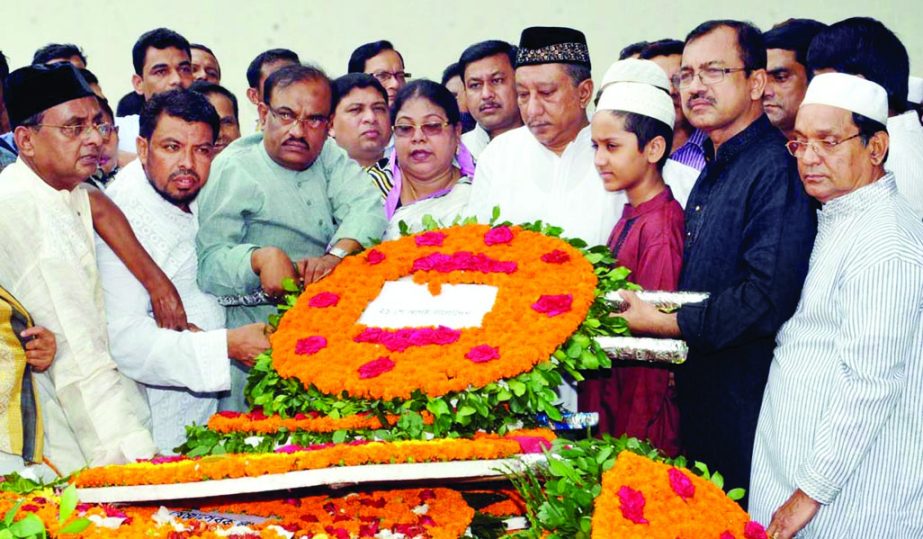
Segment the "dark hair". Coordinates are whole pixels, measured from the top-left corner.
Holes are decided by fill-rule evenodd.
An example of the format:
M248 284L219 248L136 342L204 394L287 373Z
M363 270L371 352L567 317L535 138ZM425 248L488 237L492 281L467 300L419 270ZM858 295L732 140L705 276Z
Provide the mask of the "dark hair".
M272 73L267 79L264 84L263 99L266 105L270 104L271 98L273 91L276 87L284 88L295 83L305 81L321 81L325 83L330 90L331 96L331 108L330 112L332 112L332 103L335 99L333 95L334 92L332 82L326 74L321 68L315 66L298 64L286 66Z
M260 73L264 65L284 60L299 64L300 60L297 53L289 49L281 48L277 48L267 50L257 55L250 63L246 71L246 76L249 87L258 89L260 77Z
M365 72L366 62L370 59L384 51L391 50L397 54L403 67L404 63L402 55L396 50L391 42L386 40L381 40L364 44L355 49L352 53L349 59L347 73Z
M4 81L9 74L10 73L9 66L7 62L6 56L0 50L0 85Z
M441 81L442 85L446 85L448 81L457 76L460 78L463 78L459 63L456 62L448 65L443 71Z
M835 23L816 35L809 48L807 62L809 78L816 70L827 69L849 74L859 75L880 85L886 90L890 108L898 114L907 111L907 102L909 71L909 58L905 47L895 34L877 20L866 17L854 17Z
M639 150L642 150L651 141L659 136L664 138L665 144L664 154L657 163L658 170L662 170L670 156L672 148L673 131L673 127L668 125L661 121L648 116L630 112L613 110L609 111L613 116L623 119L625 131L633 133L637 137Z
M193 82L189 89L190 90L199 93L207 97L208 96L214 94L221 95L229 99L232 104L233 112L235 119L239 118L238 102L236 97L231 91L220 85L203 80Z
M190 43L190 49L194 49L203 51L209 54L217 59L217 57L213 51L208 47L202 44L196 43Z
M110 120L114 122L115 118L111 107L109 104L107 99L97 96L98 102L103 114L107 116Z
M591 78L591 71L590 67L580 64L564 63L564 68L575 87L584 81Z
M745 72L748 76L755 70L766 68L767 60L766 49L762 32L753 24L745 21L729 20L710 20L699 25L686 36L685 45L722 27L727 27L736 31L738 50Z
M32 60L32 64L44 64L56 59L69 59L74 56L79 57L84 64L87 65L87 60L82 50L76 44L62 44L52 43L40 48L35 52Z
M220 120L215 109L202 94L185 89L176 89L154 95L151 99L147 100L142 109L139 122L139 135L149 141L160 119L163 114L181 119L187 122L200 122L208 124L213 130L212 142L216 142L220 128Z
M867 145L872 136L881 131L888 133L887 127L879 122L857 113L853 112L852 114L852 118L859 131L859 137L863 144L863 145ZM890 149L885 154L883 162L887 161L888 156Z
M391 122L394 123L400 110L407 101L413 98L425 98L438 107L442 108L446 115L448 122L452 125L457 125L462 119L456 99L446 87L428 79L420 79L409 83L397 92L391 112Z
M811 19L803 19L791 18L775 25L763 34L766 49L781 49L795 52L796 61L803 66L807 65L808 50L812 40L818 33L827 28L827 24Z
M620 51L618 60L623 60L628 58L636 54L640 54L645 47L649 45L649 42L645 41L638 41L640 42L633 43L625 47Z
M78 72L82 75L85 81L89 84L99 84L98 78L93 74L90 70L82 68L78 68Z
M462 52L458 62L460 73L464 81L464 73L469 64L493 56L501 54L506 55L511 66L515 66L517 51L517 47L501 40L488 40L471 45Z
M130 91L117 101L116 114L118 117L122 117L140 114L141 109L144 104L144 100L143 96L132 91Z
M685 44L677 39L667 39L663 39L649 43L640 53L639 58L647 60L663 56L682 55Z
M40 125L43 120L45 111L41 111L27 118L19 123L20 126L26 127L33 128L37 131L40 130Z
M331 81L332 96L331 112L335 111L341 99L349 94L352 90L357 89L373 88L380 94L386 103L388 103L388 97L387 92L378 80L370 75L363 73L349 73Z
M149 48L153 48L161 50L169 48L175 48L185 52L191 59L191 52L189 42L181 35L167 28L157 28L141 35L133 47L132 52L132 56L134 68L137 75L142 75L146 54Z

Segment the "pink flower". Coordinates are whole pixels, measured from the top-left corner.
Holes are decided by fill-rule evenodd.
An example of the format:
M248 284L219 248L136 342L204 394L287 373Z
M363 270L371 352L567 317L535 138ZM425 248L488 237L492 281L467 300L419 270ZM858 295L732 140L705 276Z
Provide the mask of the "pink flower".
M374 520L359 525L359 537L362 538L371 537L375 537L379 532L379 526L380 524L378 520Z
M551 443L545 438L532 436L513 436L509 438L519 443L521 453L528 454L535 454L542 453L544 449L548 449L551 447Z
M498 349L485 344L486 345L478 345L473 347L466 353L465 357L475 363L482 363L501 358Z
M530 307L534 310L540 313L544 313L551 317L570 311L572 307L572 295L567 294L563 295L543 295Z
M358 371L360 379L366 379L373 378L390 371L395 367L395 363L387 357L381 357L377 359L366 363L359 367Z
M509 274L515 272L518 267L515 261L505 261L494 259L482 253L475 254L467 251L460 251L450 255L442 253L432 253L414 260L411 272L424 271L436 271L442 273L447 273L455 271L477 271L483 273L504 273Z
M307 449L297 444L290 444L282 446L275 449L274 452L279 453L290 454L301 451L305 451Z
M736 539L732 533L731 535L731 531L725 530L719 537L719 539Z
M671 488L674 492L684 500L693 497L695 492L695 488L692 482L686 475L676 468L670 468L668 471L669 480Z
M446 236L444 233L433 231L429 231L418 235L414 238L417 246L442 246Z
M240 412L239 412L227 410L225 411L221 411L217 412L217 415L227 418L236 418L243 414Z
M544 254L540 257L542 261L547 263L554 264L562 264L570 260L569 254L563 251L556 249Z
M498 227L492 228L485 233L484 237L484 241L486 245L490 246L498 244L509 244L513 239L513 234L511 230L508 226L500 226Z
M646 502L642 493L627 486L623 485L618 491L618 495L620 502L620 510L624 518L636 524L648 524L649 522L643 515L643 510Z
M260 407L254 407L248 415L250 419L255 420L262 420L267 419L267 416L263 413L263 409L260 405Z
M309 307L320 308L325 308L338 305L339 295L329 292L320 292L309 299Z
M429 526L431 527L436 526L436 521L427 515L421 515L418 520L419 524L425 526Z
M745 524L744 531L744 537L747 539L768 539L767 534L763 526L759 523L755 521L750 521Z
M296 354L305 355L311 355L316 353L327 346L327 341L325 337L321 336L310 336L310 337L299 339L296 344L295 351Z
M454 343L461 337L461 331L443 326L433 328L403 328L396 330L388 330L376 327L368 327L353 339L356 342L364 343L381 344L393 352L397 351L401 352L412 346L439 345L445 345Z
M435 499L436 497L435 491L431 489L423 489L419 494L419 499L422 504L427 500L431 499Z
M32 504L25 504L20 507L21 511L32 512L36 512L40 510L41 509L37 506Z
M177 462L187 460L187 457L180 455L174 455L172 456L163 456L155 457L151 458L148 462L155 464L161 464Z
M377 250L373 249L368 252L367 257L367 263L370 265L376 265L380 263L386 259L385 255L381 252Z

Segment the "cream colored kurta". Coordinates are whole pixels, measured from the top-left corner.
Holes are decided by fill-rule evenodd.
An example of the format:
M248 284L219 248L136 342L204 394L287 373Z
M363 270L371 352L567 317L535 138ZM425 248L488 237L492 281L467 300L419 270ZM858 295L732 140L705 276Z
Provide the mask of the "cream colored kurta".
M30 311L36 323L53 331L57 341L57 355L49 370L36 376L45 429L45 456L64 474L84 466L117 463L153 456L156 449L148 429L150 420L144 400L135 384L120 374L109 354L102 292L97 271L89 198L85 188L58 191L46 184L20 159L0 173L0 272L0 280Z

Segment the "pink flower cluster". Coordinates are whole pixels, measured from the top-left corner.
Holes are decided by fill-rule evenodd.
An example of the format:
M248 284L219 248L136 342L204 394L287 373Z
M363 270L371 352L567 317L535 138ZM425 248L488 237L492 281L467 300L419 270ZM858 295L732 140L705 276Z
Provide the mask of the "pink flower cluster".
M643 512L646 501L642 493L630 487L623 485L618 492L618 496L620 501L620 510L624 518L636 524L649 524L648 520L644 518Z
M483 273L503 273L510 274L515 272L519 266L513 261L503 261L494 259L482 253L475 254L467 251L460 251L449 255L441 253L432 253L414 260L411 272L424 271L436 271L442 273L447 273L455 271L477 271Z
M521 453L526 454L537 454L541 453L546 449L551 449L551 444L547 439L536 436L511 436L509 438L519 443Z
M325 337L321 336L311 336L306 338L300 339L296 342L295 351L296 354L305 355L311 355L316 353L327 346L327 341Z
M689 478L679 470L675 468L671 468L668 472L670 486L673 491L684 500L693 497L695 493L695 487Z
M492 228L485 233L484 238L484 243L489 246L500 244L509 244L513 239L513 234L511 230L508 226L501 226Z
M339 295L329 292L320 292L309 299L309 306L315 308L325 308L338 305Z
M381 357L366 363L359 367L358 371L360 379L366 379L373 378L390 371L395 367L395 363L387 357Z
M550 318L563 313L568 312L572 309L572 302L573 298L571 294L563 295L542 295L536 303L532 304L531 308L537 312L547 314Z
M465 357L475 363L482 363L501 358L500 357L499 350L488 345L478 345L473 347L466 353Z
M556 249L542 255L540 259L544 262L552 264L562 264L570 260L569 254L563 251Z
M391 330L375 327L368 327L353 339L355 342L364 343L381 344L393 352L402 352L412 346L439 345L447 345L457 342L461 335L461 331L443 326L439 326L435 328L403 328L396 330Z
M421 233L415 237L415 242L417 246L442 246L446 236L444 233L433 231Z
M380 263L385 260L386 256L382 252L375 249L371 249L367 255L367 261L369 265L376 265Z

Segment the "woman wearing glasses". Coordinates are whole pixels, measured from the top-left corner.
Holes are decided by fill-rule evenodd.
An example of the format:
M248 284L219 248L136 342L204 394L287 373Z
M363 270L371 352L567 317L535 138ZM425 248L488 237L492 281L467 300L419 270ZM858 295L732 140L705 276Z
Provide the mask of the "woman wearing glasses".
M395 99L392 114L395 148L392 166L394 185L386 200L385 209L390 224L384 238L389 239L400 236L401 222L411 231L422 231L424 218L430 216L441 224L449 226L467 204L474 167L471 156L460 142L461 131L460 114L455 98L445 87L429 80L418 80L410 83L399 91Z

